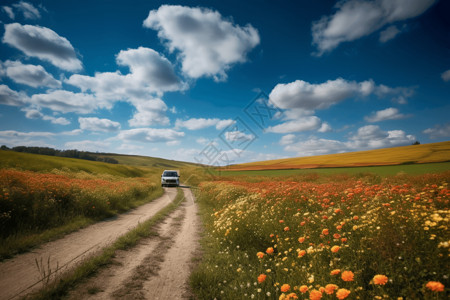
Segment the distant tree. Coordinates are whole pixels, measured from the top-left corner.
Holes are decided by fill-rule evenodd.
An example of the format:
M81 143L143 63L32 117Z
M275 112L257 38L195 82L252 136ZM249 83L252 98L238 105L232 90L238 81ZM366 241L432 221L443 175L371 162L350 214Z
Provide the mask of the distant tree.
M419 141L415 141L412 145L420 145L420 142Z
M0 148L1 150L5 150L6 151L11 149L6 146L6 145L2 145Z

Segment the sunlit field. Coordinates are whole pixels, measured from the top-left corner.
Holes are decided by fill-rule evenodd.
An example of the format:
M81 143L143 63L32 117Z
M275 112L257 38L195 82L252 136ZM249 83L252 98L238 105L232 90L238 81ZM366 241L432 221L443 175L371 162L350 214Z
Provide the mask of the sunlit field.
M191 283L199 299L449 299L449 249L450 242L449 225L450 172L445 173L416 176L404 175L385 177L370 175L356 177L345 175L319 176L304 175L285 180L270 180L251 182L249 177L240 177L239 181L216 181L203 183L197 195L206 227L203 240L204 256L200 265L191 277Z

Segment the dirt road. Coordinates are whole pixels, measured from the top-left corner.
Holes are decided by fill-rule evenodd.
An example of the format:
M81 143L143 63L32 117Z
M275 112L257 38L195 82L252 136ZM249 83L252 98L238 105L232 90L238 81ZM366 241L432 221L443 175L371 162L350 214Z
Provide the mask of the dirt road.
M47 263L49 257L51 270L55 270L57 266L61 269L60 273L74 265L93 253L108 245L143 221L150 218L165 206L169 204L176 196L176 189L172 189L166 188L163 196L118 217L105 221L97 223L86 228L68 235L61 239L45 244L31 252L16 256L12 259L0 263L0 299L15 299L23 296L41 287L42 283L40 282L41 276L36 265L36 260L42 260L45 268L48 268ZM190 194L190 190L184 189L186 194Z
M192 267L192 259L197 249L199 224L197 209L191 191L183 188L186 200L178 209L167 217L156 229L158 235L142 240L137 246L130 250L117 252L113 263L85 282L77 286L75 290L70 292L68 299L154 299L189 299L188 277Z

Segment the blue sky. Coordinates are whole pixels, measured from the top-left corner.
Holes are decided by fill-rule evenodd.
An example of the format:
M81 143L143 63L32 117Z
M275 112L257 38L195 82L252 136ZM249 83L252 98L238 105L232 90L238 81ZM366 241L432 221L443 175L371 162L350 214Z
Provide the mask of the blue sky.
M2 1L0 12L0 144L11 147L21 145L145 155L217 165L279 158L315 155L409 145L417 140L423 143L446 141L450 138L450 36L450 1L421 0L277 1L128 1L100 0L88 1Z

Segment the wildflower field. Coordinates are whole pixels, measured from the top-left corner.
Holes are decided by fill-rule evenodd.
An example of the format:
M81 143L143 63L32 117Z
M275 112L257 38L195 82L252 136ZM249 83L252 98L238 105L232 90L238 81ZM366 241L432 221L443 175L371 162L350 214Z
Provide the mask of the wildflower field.
M48 173L43 173L12 169L0 169L0 241L2 245L0 252L0 257L7 256L16 250L9 249L8 245L15 239L67 224L76 219L83 218L93 220L99 220L127 210L163 193L159 185L157 179L151 180L141 177L129 178L107 174L92 174L81 171L77 172L58 170Z
M205 226L205 232L202 240L204 253L201 263L191 277L191 285L199 299L449 299L449 249L450 241L449 227L450 172L417 176L405 175L382 177L373 175L357 176L340 175L324 176L307 175L287 178L278 177L254 180L250 177L217 181L203 182L197 194Z

